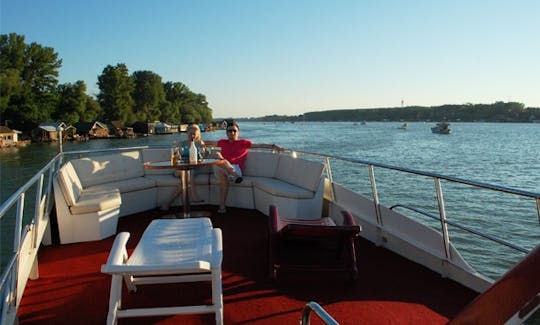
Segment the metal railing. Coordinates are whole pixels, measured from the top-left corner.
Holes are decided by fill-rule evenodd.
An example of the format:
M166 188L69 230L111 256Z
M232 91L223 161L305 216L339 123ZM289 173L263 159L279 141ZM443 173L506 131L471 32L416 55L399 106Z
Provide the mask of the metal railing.
M482 232L476 230L469 227L463 226L461 224L447 220L446 219L445 223L452 226L467 232L481 237L497 243L513 249L521 252L527 254L529 250L494 236L486 234ZM396 204L388 209L393 210L396 208L401 208L413 211L419 214L430 218L434 220L440 220L440 218L430 213L417 208L412 207L400 204Z
M339 323L322 307L317 303L312 301L307 303L303 309L301 318L300 323L302 325L310 325L310 320L311 312L313 311L325 324L330 325L339 325Z
M429 172L427 172L375 162L357 159L337 156L332 156L305 151L294 151L295 156L299 154L318 158L324 160L327 172L332 173L330 165L330 159L367 166L372 198L378 227L384 227L384 222L381 213L378 189L375 174L375 168L394 171L409 174L431 178L434 182L435 194L437 201L439 215L435 216L414 208L399 204L394 205L391 209L398 207L403 207L421 214L426 215L433 219L438 220L440 224L440 231L443 239L444 251L447 259L450 259L450 242L448 230L448 225L454 226L467 232L481 237L523 253L528 253L529 250L481 231L478 231L451 221L447 220L446 211L446 207L441 180L493 191L527 198L535 201L538 222L540 225L540 193L531 192L502 186L494 185L476 181Z
M16 318L18 307L26 281L32 272L37 272L34 262L37 257L38 248L49 221L49 215L53 206L50 202L52 193L52 179L61 162L62 155L58 154L51 161L5 201L0 207L0 220L6 216L12 208L16 206L15 216L15 224L13 232L13 254L3 269L0 284L1 301L0 308L0 324L12 324ZM26 195L32 188L35 188L35 197L33 209L25 209ZM32 211L34 212L25 225L26 216ZM46 186L43 186L46 174L48 180Z

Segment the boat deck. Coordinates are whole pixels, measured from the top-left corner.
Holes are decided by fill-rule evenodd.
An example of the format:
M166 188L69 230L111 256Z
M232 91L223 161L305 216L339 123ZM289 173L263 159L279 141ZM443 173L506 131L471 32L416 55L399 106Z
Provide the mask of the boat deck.
M275 283L269 280L267 274L267 217L257 211L229 208L227 214L211 216L213 225L222 229L224 253L223 266L224 324L298 324L303 307L307 301L317 301L341 324L444 324L461 310L477 293L380 247L360 238L358 251L359 277L355 285L342 277L319 273L283 276L279 282ZM19 311L19 324L105 324L107 315L110 283L111 277L100 272L101 265L106 262L114 237L102 241L42 247L38 256L40 279L29 280ZM135 293L128 294L124 289L123 306L128 307L143 307L192 304L197 301L204 302L210 300L210 285L202 284L144 285ZM118 232L127 231L131 233L128 250L133 250L146 227L152 219L163 217L163 212L155 210L120 218ZM214 314L204 315L182 315L163 317L131 318L119 319L118 324L214 324ZM317 317L312 315L312 324L319 324ZM201 206L215 212L216 206Z

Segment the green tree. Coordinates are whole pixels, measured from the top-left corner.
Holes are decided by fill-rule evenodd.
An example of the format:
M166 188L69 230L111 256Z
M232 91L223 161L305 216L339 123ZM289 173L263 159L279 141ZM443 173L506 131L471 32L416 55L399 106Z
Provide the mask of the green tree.
M208 103L205 96L202 94L196 94L195 97L195 101L197 106L197 110L199 114L200 118L200 122L207 123L213 122L212 121L212 112L211 108L208 107Z
M100 76L98 76L98 84L100 91L98 95L98 100L102 109L101 119L105 122L109 122L115 120L119 120L126 124L130 124L135 121L135 117L133 113L134 102L132 96L135 85L133 80L129 75L127 65L120 63L115 66L107 65Z
M166 96L166 100L170 102L174 110L177 110L179 119L183 123L209 123L213 121L212 111L209 107L205 96L201 94L197 94L193 92L185 85L179 82L166 82L164 86Z
M99 119L101 114L101 107L98 101L94 98L86 94L85 110L81 118L82 121L89 122L94 121Z
M137 71L133 73L133 78L135 86L132 94L135 104L135 114L139 120L160 120L163 114L160 109L160 107L165 100L165 94L162 83L161 77L153 72L149 71ZM162 120L169 119L165 115Z
M62 63L54 49L50 47L44 47L36 43L26 44L24 36L13 33L0 35L0 88L2 92L0 99L0 113L4 114L3 118L11 120L14 127L18 128L24 131L28 131L34 127L40 122L50 120L51 114L55 109L57 100L56 88L58 83L58 71Z
M188 97L191 92L188 87L184 84L180 82L166 82L163 86L165 92L165 96L166 100L170 103L170 110L173 115L170 118L172 119L169 121L175 121L180 123L184 120L184 116L182 115L181 108L186 101Z
M21 86L19 70L11 68L1 69L0 72L0 115L6 112L10 99L12 95L21 93Z
M171 103L165 100L159 104L159 107L160 115L158 119L161 121L173 124L177 124L180 120L179 115L179 110L174 107Z
M58 85L58 104L56 112L53 116L56 120L62 121L69 125L80 121L84 121L84 116L86 109L86 102L87 98L86 91L86 84L82 81L78 81L74 84L69 83Z

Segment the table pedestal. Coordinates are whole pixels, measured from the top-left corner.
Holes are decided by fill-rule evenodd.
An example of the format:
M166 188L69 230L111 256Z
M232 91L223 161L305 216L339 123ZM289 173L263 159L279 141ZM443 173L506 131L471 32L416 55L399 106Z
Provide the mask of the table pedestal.
M185 219L190 218L209 217L213 214L209 211L191 211L191 198L190 196L192 183L191 182L191 178L193 177L191 169L182 169L181 172L182 194L183 210L179 217Z
M185 219L195 217L208 217L212 214L208 211L197 211L191 212L190 195L192 171L193 169L207 166L222 164L224 162L219 159L205 159L204 161L196 163L191 163L180 161L174 164L169 161L154 161L146 162L144 165L146 169L175 169L180 170L180 176L182 195L183 212L177 216L170 216L167 218L183 218Z

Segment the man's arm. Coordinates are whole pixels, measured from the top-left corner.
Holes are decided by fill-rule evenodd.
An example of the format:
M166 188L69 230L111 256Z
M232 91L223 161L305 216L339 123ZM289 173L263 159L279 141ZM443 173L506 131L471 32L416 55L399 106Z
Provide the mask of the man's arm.
M269 149L275 150L279 152L281 152L285 150L285 149L274 144L259 144L253 143L251 147L252 148Z
M206 143L205 144L209 153L208 156L209 158L220 159L224 159L222 155L221 154L220 149L217 145L217 141L208 140L204 142ZM208 149L208 148L212 148L213 149Z

